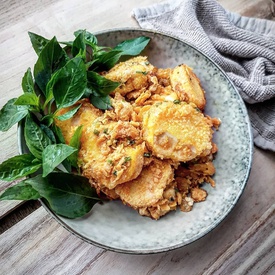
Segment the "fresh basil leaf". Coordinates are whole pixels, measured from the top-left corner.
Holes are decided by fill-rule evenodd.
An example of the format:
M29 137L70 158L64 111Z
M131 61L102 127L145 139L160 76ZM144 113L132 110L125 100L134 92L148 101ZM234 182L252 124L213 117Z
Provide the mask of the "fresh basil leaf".
M28 113L28 106L16 105L14 105L14 102L18 99L14 98L12 99L10 99L3 107L0 111L0 131L6 131L8 130L14 125L23 119Z
M51 144L53 145L48 145L44 150L42 154L43 177L47 176L50 173L60 164L69 156L76 151L78 150L74 148L65 144Z
M49 127L49 126L53 124L54 120L54 118L53 114L48 114L50 115L47 115L43 117L42 116L41 122L45 125Z
M40 123L40 127L44 133L48 136L53 144L57 143L55 136L53 132L47 125L41 124Z
M58 108L62 108L70 106L77 102L81 98L85 91L87 85L87 81L86 70L84 62L80 57L76 57L71 59L68 63L55 74L55 76L51 82L51 88Z
M37 171L42 165L43 164L32 155L30 154L25 154L21 155L15 156L5 161L1 164L0 165L0 178L1 180L10 181L29 175Z
M40 106L39 102L39 98L36 94L27 92L18 97L16 101L15 100L14 105L29 105L38 107Z
M70 162L72 166L78 168L78 154L80 147L81 143L82 127L83 126L79 126L75 131L70 141L69 145L74 148L78 150L76 151L68 157L68 161Z
M82 176L65 173L50 173L47 177L43 177L40 175L29 179L24 182L29 183L34 189L38 191L41 196L45 199L48 205L56 214L69 218L75 218L80 217L88 213L96 203L100 201L96 193L95 189L91 187L88 179Z
M79 109L81 106L81 104L73 108L64 114L59 116L55 116L56 119L63 121L70 119Z
M142 50L146 47L150 40L150 39L151 38L142 36L140 37L128 40L126 40L119 44L115 47L112 49L115 51L121 51L121 56L123 55L127 55L134 56L140 54Z
M26 182L23 181L5 190L0 196L0 200L35 200L41 198L41 197L38 191L35 190L31 185Z
M87 74L88 84L88 88L89 88L96 91L99 94L104 96L108 95L120 85L120 83L119 82L115 82L108 79L103 76L102 76L97 73L92 71L88 71Z
M56 124L53 124L52 128L54 133L55 133L55 135L58 141L58 143L61 143L66 144L66 142L61 130Z
M32 116L27 116L25 122L24 131L24 135L26 143L27 146L31 153L38 159L42 159L42 153L45 148L52 143L51 139L47 136L43 130L39 127L31 117Z
M89 32L85 30L79 30L74 32L75 37L77 37L80 33L84 34L85 42L85 43L93 48L96 46L97 46L98 42L96 36Z
M97 71L107 71L113 67L119 60L121 56L121 51L113 50L106 52L101 52L94 56L95 61L94 62L91 66L90 69Z
M72 54L75 58L75 56L79 56L83 58L84 61L86 57L86 49L84 33L82 32L80 32L77 36L75 40L73 41L72 50Z
M107 110L111 108L111 101L109 96L104 96L100 95L95 92L93 92L93 93L90 97L90 102L97 108L103 110Z
M31 32L28 32L32 45L34 49L38 56L39 56L41 52L45 46L49 41L49 40L41 36Z
M34 84L33 78L32 75L31 70L32 69L28 68L22 79L22 88L24 93L34 93L35 95Z
M65 65L67 60L67 56L65 52L54 37L54 38L47 43L42 50L35 65L34 66L34 75L35 81L41 90L45 95L46 92L46 88L47 84L51 78L52 74L56 71L61 68Z

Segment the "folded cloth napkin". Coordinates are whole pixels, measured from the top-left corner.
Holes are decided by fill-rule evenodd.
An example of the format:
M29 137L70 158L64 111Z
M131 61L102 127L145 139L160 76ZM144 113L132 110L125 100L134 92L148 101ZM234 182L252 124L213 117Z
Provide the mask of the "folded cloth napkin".
M175 36L195 46L207 55L213 60L224 70L235 85L246 104L251 122L255 145L265 149L275 151L275 22L262 19L244 17L234 13L227 11L223 8L214 0L169 0L144 8L137 8L133 10L133 15L142 28L154 30L170 35Z

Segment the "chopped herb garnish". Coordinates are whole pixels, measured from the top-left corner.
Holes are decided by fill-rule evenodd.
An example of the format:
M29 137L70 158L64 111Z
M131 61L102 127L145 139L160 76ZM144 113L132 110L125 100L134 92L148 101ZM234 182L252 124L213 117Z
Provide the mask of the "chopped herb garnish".
M129 139L129 143L130 145L134 145L135 144L135 140L131 139Z
M175 104L180 104L181 102L181 101L177 99L172 102Z
M115 171L117 170L113 171L113 175L116 176L117 176L117 171Z
M125 156L124 163L130 162L128 161L131 161L131 157L129 156L128 156L126 158Z
M136 73L141 73L139 74L147 75L149 73L145 71L136 71Z
M110 159L108 159L107 162L108 164L113 165L113 161Z
M96 129L92 132L96 135L99 135L100 132Z
M149 152L145 152L144 155L144 157L149 158L151 157L151 153Z
M104 134L108 134L108 128L105 128L103 131Z

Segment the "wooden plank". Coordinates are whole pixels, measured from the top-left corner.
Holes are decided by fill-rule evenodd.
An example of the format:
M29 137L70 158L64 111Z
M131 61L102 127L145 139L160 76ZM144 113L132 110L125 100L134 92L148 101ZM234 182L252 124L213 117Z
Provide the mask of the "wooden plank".
M18 154L17 140L16 135L16 126L14 126L10 131L3 133L0 134L0 141L1 147L6 149L0 151L0 163L1 163L7 159L14 156L14 155ZM17 208L17 207L23 203L22 201L0 201L0 219L2 218L10 212ZM15 184L16 184L17 181L9 182L1 181L0 179L0 193L1 193L7 188Z
M273 21L275 17L274 10L275 3L271 0L244 0L234 1L222 0L218 0L218 1L223 7L227 9L241 14L245 16L257 17L260 18L273 19Z
M41 206L40 202L37 200L33 200L35 201L31 201L21 202L13 205L11 204L15 202L13 201L5 201L5 203L11 208L4 215L0 217L1 222L0 225L0 234L1 234L20 221L37 209ZM0 208L2 205L2 203L0 203ZM10 202L10 207L9 205Z
M230 246L228 250L224 252L222 256L215 262L215 266L210 266L204 274L215 274L213 273L222 274L248 274L246 273L255 274L275 274L275 232L274 228L275 222L275 204L273 204L247 231Z
M105 252L104 250L90 245L82 241L67 231L48 215L48 214L43 208L39 208L15 226L3 233L0 240L0 258L1 274L8 274L12 275L25 274L81 274L81 271L87 266L100 258Z
M231 228L224 229L223 225L202 239L184 248L169 252L153 255L131 255L115 253L98 248L86 243L70 233L53 220L44 209L40 208L3 234L0 243L0 263L2 267L1 272L9 274L106 274L122 274L125 270L125 263L127 263L127 273L132 275L139 274L184 274L188 272L192 274L246 274L249 270L250 274L267 274L265 272L274 270L274 254L275 250L274 243L275 239L274 226L274 206L272 206L244 233L237 238L234 243L221 253L220 257L216 258L217 249L221 249L221 245L228 235L232 235Z

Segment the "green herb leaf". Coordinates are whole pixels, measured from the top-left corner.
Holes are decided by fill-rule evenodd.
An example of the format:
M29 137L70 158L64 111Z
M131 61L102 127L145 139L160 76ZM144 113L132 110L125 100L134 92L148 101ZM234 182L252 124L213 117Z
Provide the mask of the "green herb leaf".
M83 61L80 57L76 57L71 59L67 64L56 73L51 81L51 89L53 92L54 97L58 108L62 108L70 106L77 102L83 95L85 91L87 84L86 68Z
M63 135L61 130L57 125L53 124L52 127L53 132L54 132L56 137L58 141L57 143L61 143L65 144L65 142L66 144L65 139Z
M95 203L99 202L100 200L97 195L95 189L91 187L88 179L81 176L65 173L50 173L49 175L43 178L41 175L25 180L26 183L30 184L33 188L39 192L42 197L46 199L47 203L52 210L57 214L69 218L75 218L83 216L91 210Z
M40 124L40 127L43 132L47 135L53 144L57 143L56 138L54 133L48 126L44 124Z
M15 100L14 105L24 105L29 106L29 105L37 107L39 107L39 98L36 94L27 92L18 97L16 101Z
M28 113L28 106L14 105L14 102L18 99L14 98L12 99L10 99L3 107L0 111L0 131L6 131L8 130L14 125L18 122L22 120Z
M29 67L28 69L24 75L22 79L22 88L24 93L34 93L35 95L34 84L33 78L32 75L31 70Z
M35 190L31 185L26 182L23 181L5 190L0 196L0 200L35 200L41 198L41 197L38 191Z
M74 116L81 106L81 104L73 108L64 114L59 116L55 116L56 119L63 121L70 119L73 115Z
M75 58L75 56L79 56L83 58L84 61L86 57L86 50L85 39L84 34L86 33L80 32L77 36L75 40L73 41L72 50L72 54Z
M44 150L42 154L43 177L47 176L50 173L60 164L68 157L78 149L74 148L65 144L51 144L53 145L48 145Z
M90 97L90 102L97 108L103 110L107 110L111 108L111 101L109 96L100 95L95 92L93 92L93 93Z
M0 165L0 178L1 180L10 181L29 175L37 171L42 165L43 164L32 155L30 154L25 154L21 155L15 156L5 161L1 164Z
M48 114L50 115L43 116L41 120L41 122L45 125L49 127L54 121L54 115L52 114Z
M75 32L74 31L74 35L77 37L80 33L84 34L85 42L87 44L93 48L98 44L98 42L96 36L89 32L85 30L79 30Z
M112 81L102 76L97 73L92 71L88 71L87 73L88 85L89 88L96 91L99 95L103 95L104 96L108 95L120 85L120 84L121 83Z
M69 145L74 148L78 150L76 151L68 157L68 159L72 166L78 168L78 152L80 147L81 141L80 143L82 131L82 126L79 126L75 131L70 141Z
M143 37L133 38L135 39L126 40L119 44L114 48L112 49L115 51L119 51L121 52L121 56L123 55L127 55L134 56L140 54L142 50L146 47L150 40L150 38L142 36Z
M31 32L28 32L32 45L34 49L38 56L39 56L41 52L46 45L49 41L49 40L41 36Z
M52 74L56 71L61 68L65 65L67 60L67 56L65 52L54 37L54 38L47 43L41 51L37 61L35 65L34 66L34 75L35 81L41 90L45 95L46 92L46 88L47 84L51 78Z
M27 146L31 153L38 159L42 159L42 153L45 148L53 142L51 140L39 126L39 125L35 123L31 116L27 116L25 122L24 131L24 135Z
M96 55L94 57L95 59L90 68L91 69L95 71L106 71L110 69L117 63L121 56L121 51L116 50L112 50L108 52L100 52Z

